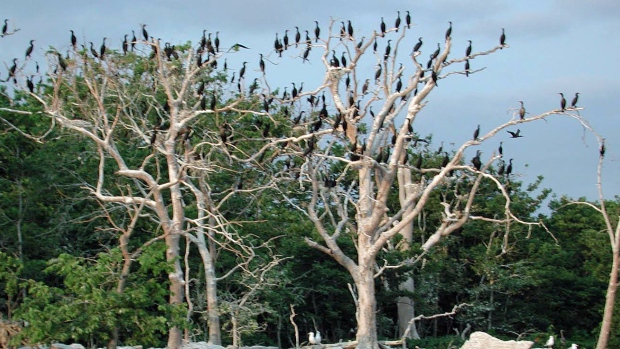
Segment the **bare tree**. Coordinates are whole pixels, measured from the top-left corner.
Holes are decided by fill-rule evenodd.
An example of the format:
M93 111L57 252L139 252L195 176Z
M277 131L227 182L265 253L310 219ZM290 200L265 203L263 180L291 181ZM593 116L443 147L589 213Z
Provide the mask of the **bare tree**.
M48 74L49 87L40 93L28 92L41 106L42 112L23 111L17 106L1 110L32 117L42 117L51 121L49 129L36 135L13 125L6 117L0 120L6 127L40 143L58 128L78 135L86 142L90 142L99 161L95 183L84 183L84 187L105 207L118 206L125 207L133 222L141 219L157 224L163 232L160 237L167 245L166 258L175 268L169 275L169 304L182 307L186 301L185 278L180 256L180 239L184 236L198 247L207 279L206 290L208 308L209 342L221 344L215 261L216 250L236 253L240 263L221 278L232 274L240 268L247 268L254 255L252 246L247 246L239 237L221 210L231 198L242 194L253 195L272 184L268 182L241 189L242 178L253 170L260 155L264 156L265 148L255 152L255 146L261 147L265 138L247 120L251 117L261 117L266 113L255 113L256 98L242 92L228 94L226 74L215 69L217 58L229 53L219 53L202 62L203 48L163 46L156 40L132 42L136 47L135 52L122 54L103 47L96 57L85 50L69 49L65 55L53 50L47 55L53 71ZM133 228L117 226L125 264L123 271L128 273L132 255L125 246ZM182 333L179 327L171 326L167 347L177 348L181 345ZM25 75L25 68L18 68L15 76ZM121 278L117 291L122 292L124 286ZM213 178L220 175L215 189Z
M495 153L483 159L478 151L473 158L466 158L466 152L519 124L538 121L555 114L573 115L578 109L574 107L556 109L526 118L516 108L509 120L486 132L472 126L473 137L448 154L441 166L435 167L418 160L416 148L426 140L414 133L416 118L427 104L426 99L444 79L470 76L485 69L471 69L470 62L509 47L502 32L498 45L482 52L468 52L466 56L450 58L452 46L451 28L431 55L428 62L418 62L422 55L419 47L409 50L417 43L407 39L408 30L384 29L366 36L366 41L349 33L344 27L338 31L336 21L331 21L326 35L317 43L308 42L299 51L304 60L311 49L321 50L321 62L325 70L323 83L315 89L296 95L291 101L296 113L303 109L309 111L302 123L294 118L295 133L288 139L301 145L284 162L284 168L293 175L297 188L295 192L282 190L282 195L312 222L321 241L306 237L307 244L333 258L349 272L354 281L352 292L357 309L357 344L359 348L377 348L375 279L386 270L414 264L445 237L472 220L480 220L504 226L507 237L512 224L542 225L538 222L526 222L515 216L510 209L510 173L499 175L491 169L494 162L502 161L502 154ZM438 190L442 192L442 220L425 239L417 256L396 265L379 260L381 250L392 247L395 236L404 236L403 249L410 246L413 223L430 210L429 200ZM478 214L474 199L483 180L489 182L505 200L504 210L489 217ZM350 256L341 248L344 240L354 240L356 253ZM402 332L413 332L407 329L415 315L411 303ZM398 204L393 204L388 200L394 191L398 191ZM402 50L412 52L401 61L398 54ZM374 71L368 71L367 66L375 66Z

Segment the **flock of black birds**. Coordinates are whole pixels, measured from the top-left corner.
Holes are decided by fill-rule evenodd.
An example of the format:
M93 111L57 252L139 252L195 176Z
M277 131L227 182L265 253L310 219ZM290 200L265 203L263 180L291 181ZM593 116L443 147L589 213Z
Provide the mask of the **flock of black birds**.
M366 79L361 88L361 98L356 99L357 93L351 85L350 70L347 70L345 85L348 96L349 109L336 111L334 120L327 122L329 115L324 91L320 98L312 93L307 93L311 110L308 116L312 117L314 108L318 107L322 100L322 106L314 120L302 119L305 111L300 111L297 117L291 119L293 127L305 124L311 137L306 139L306 145L301 154L304 158L312 154L318 143L316 133L321 131L324 124L330 124L332 132L341 131L346 135L348 124L353 121L358 121L365 113L361 106L361 100L369 91L370 79ZM309 55L313 47L320 46L319 41L330 39L321 37L321 29L318 21L314 21L313 37L310 37L310 30L302 30L306 34L303 38L299 27L295 26L295 33L290 38L288 28L281 37L276 33L273 48L279 57L290 48L305 45L300 55L303 64L309 60ZM249 49L244 44L235 44L225 53L220 48L219 31L212 39L212 34L203 29L202 35L194 52L196 66L200 68L206 66L216 69L218 58L232 50ZM136 32L132 30L131 38L126 33L121 43L121 50L124 55L135 51L137 43L144 43L152 48L151 58L158 54L160 40L148 35L146 24L141 24L141 39L136 38ZM285 87L281 98L261 93L264 111L269 113L273 100L280 100L285 115L289 116L288 102L292 105L303 96L303 81L298 87L293 81L290 95ZM365 36L356 41L354 28L350 20L341 22L337 37L341 42L352 41L357 52L369 47L370 43L364 44ZM379 26L380 32L373 33L372 50L377 55L378 39L385 38L390 31L399 32L402 22L399 10L393 28L388 28L382 16ZM89 51L93 58L104 61L109 50L106 42L109 38L104 37L99 48L91 41L88 49L82 43L80 53L85 56ZM211 93L209 106L205 89L205 83L201 82L197 88L197 95L200 99L201 110L216 110L217 100L215 92ZM343 69L350 69L351 60L347 58L348 50L337 56L336 49L331 49L330 68ZM378 61L374 76L374 80L377 85L383 74L383 67L392 53L392 39L387 39L384 53ZM430 70L431 76L425 80L437 86L438 74L432 63L440 58L441 46L439 42L435 51L430 56L425 70ZM358 145L357 136L350 140L350 161L359 161L366 151L366 144ZM223 144L229 143L232 139L234 127L225 121L220 128L220 137ZM165 42L162 52L168 60L179 59L179 55L174 45ZM379 147L375 157L376 163L384 163L390 158L389 145ZM242 93L248 62L244 61L238 72L237 83L237 92ZM472 54L472 40L468 40L468 45L465 51L465 75L469 77ZM162 120L152 131L151 144L155 143L158 132L167 130L169 126ZM9 68L7 82L11 79L16 83L17 65L18 60L16 57ZM512 158L506 168L502 159L497 174L508 176L512 173ZM482 168L481 151L477 151L471 163L478 172ZM58 68L62 71L68 70L68 63L59 52L55 52L58 59ZM258 68L264 77L266 73L265 55L259 53ZM401 64L394 89L399 94L403 88ZM419 37L413 48L411 55L418 56L423 45L423 38ZM70 44L73 51L78 52L78 41L73 30L70 30ZM30 59L34 49L35 40L31 40L25 52L25 60ZM499 40L499 49L507 48L505 31L503 27ZM519 101L520 105L518 112L520 120L525 120L526 112L523 101ZM255 78L249 89L249 94L253 96L258 88L258 78ZM559 111L563 112L568 108L563 93L559 93L561 98ZM407 10L403 26L410 30L411 24L411 14ZM35 86L31 76L25 79L28 90L34 93ZM453 27L450 21L445 34L445 41L451 40ZM522 138L521 129L514 131L507 131L511 138ZM179 135L186 141L193 133L190 127ZM265 123L262 136L268 139L270 123ZM393 132L391 147L396 143L397 135L394 125L390 125ZM576 93L569 108L576 109L579 93ZM422 170L422 158L420 154L414 168ZM473 140L477 141L480 134L480 124L474 132ZM409 139L414 139L412 126L408 124ZM7 19L2 29L3 36L8 33ZM368 112L374 120L375 115L370 105ZM447 152L443 161L445 166L449 160ZM420 78L424 78L425 69L420 69ZM230 79L231 84L235 82L235 72ZM503 157L503 150L500 142L499 154ZM605 152L604 143L600 150L602 156ZM224 61L224 70L228 69L226 61ZM420 141L425 140L415 139L414 146ZM446 56L441 63L446 65ZM380 130L386 129L381 123ZM205 52L208 57L203 60ZM413 95L417 95L417 87ZM389 113L395 109L393 105ZM401 98L406 101L407 96ZM169 106L165 103L164 108Z

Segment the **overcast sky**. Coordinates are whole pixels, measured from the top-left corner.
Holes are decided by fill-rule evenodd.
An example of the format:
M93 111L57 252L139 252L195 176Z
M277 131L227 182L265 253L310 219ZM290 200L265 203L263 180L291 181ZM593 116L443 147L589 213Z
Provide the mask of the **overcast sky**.
M470 138L476 125L480 124L483 132L511 119L511 108L518 108L518 100L524 100L528 112L535 114L559 107L559 92L564 92L570 102L575 92L581 92L579 105L585 108L581 113L606 140L607 152L604 168L605 195L610 198L620 193L620 142L616 136L620 129L620 66L617 62L620 55L620 0L501 1L497 0L405 1L395 0L315 1L283 0L243 1L239 0L211 1L186 0L182 2L158 0L141 1L45 1L23 0L3 3L0 18L9 18L9 28L20 27L18 34L0 39L1 76L6 78L6 68L15 56L22 61L30 39L36 39L34 59L43 61L42 54L50 45L66 51L69 44L69 29L74 29L80 42L93 41L98 48L104 35L109 38L109 46L119 48L124 34L139 33L141 23L147 23L150 35L175 44L198 41L204 28L211 32L219 31L223 47L238 42L250 47L250 52L228 58L229 69L238 70L242 60L250 61L248 78L260 76L256 70L259 52L268 55L267 71L277 82L306 81L305 90L309 89L313 69L321 69L319 62L295 68L277 59L271 51L276 32L282 36L285 29L313 30L316 19L325 33L330 19L352 20L357 36L369 36L373 30L379 30L380 17L391 27L399 9L403 17L409 9L414 24L406 37L405 51L409 52L419 36L424 37L423 53L429 53L443 37L449 21L453 22L453 53L462 55L470 38L475 52L496 46L503 27L510 48L472 61L472 68L485 70L470 77L454 76L441 81L428 99L429 103L416 122L416 132L432 135L437 142L445 141L444 148L451 148L451 143L459 145ZM551 116L548 121L521 125L523 138L509 139L507 133L481 146L483 157L491 154L502 140L506 158L514 158L514 172L527 184L540 175L545 176L543 186L551 188L559 195L596 199L596 166L598 159L598 146L595 139L585 132L578 123L565 117Z

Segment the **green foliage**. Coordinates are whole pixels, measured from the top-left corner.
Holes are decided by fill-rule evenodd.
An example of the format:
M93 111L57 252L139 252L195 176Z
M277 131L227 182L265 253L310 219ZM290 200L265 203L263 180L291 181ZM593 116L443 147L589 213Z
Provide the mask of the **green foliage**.
M120 271L124 260L117 249L104 253L99 253L95 261L64 254L49 262L46 273L63 279L63 287L48 286L42 282L30 281L26 283L29 295L20 306L17 317L31 324L20 334L31 342L40 343L49 343L53 341L70 341L105 344L112 336L113 331L118 327L126 344L160 345L169 325L181 323L186 310L182 307L172 307L167 304L167 273L171 267L163 260L165 245L157 244L146 249L138 259L133 271L125 281L125 288L119 293Z

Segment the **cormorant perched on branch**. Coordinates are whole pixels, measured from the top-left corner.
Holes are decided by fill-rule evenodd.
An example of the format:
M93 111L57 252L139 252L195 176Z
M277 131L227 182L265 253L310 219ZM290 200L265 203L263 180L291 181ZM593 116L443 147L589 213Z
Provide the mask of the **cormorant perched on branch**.
M572 100L571 105L572 108L576 108L577 106L577 104L579 96L579 92L577 92Z
M380 77L382 72L382 68L380 64L377 64L378 68L375 73L375 81L378 81Z
M239 80L242 80L240 79L244 78L244 75L246 70L246 66L247 62L245 62L244 60L243 65L239 73Z
M104 57L106 50L105 42L107 38L105 37L104 36L103 41L100 47L100 58L103 59L104 59Z
M300 43L301 35L299 31L299 29L296 25L295 27L296 28L295 41L295 47L298 47L299 41Z
M475 131L474 130L473 139L474 141L478 140L478 137L480 133L480 126L478 123L478 125Z
M265 73L265 63L263 59L263 54L259 54L260 56L259 65L260 69L263 74Z
M122 46L123 54L126 54L128 50L129 46L128 45L127 36L129 35L125 34L124 37L124 41L123 39Z
M28 88L31 93L34 93L34 84L32 80L33 76L32 74L30 78L27 77L26 80L27 86Z
M70 30L71 34L70 41L72 46L74 50L76 49L77 41L77 39L75 35L73 30Z
M56 53L58 57L59 64L62 70L65 71L67 69L67 65L62 56L59 52L56 52Z
M354 30L352 24L350 20L348 20L347 31L352 41L353 38L354 32Z
M508 168L507 166L505 173L507 177L508 176L512 173L512 163L513 159L510 159L509 162Z
M465 65L465 73L466 77L468 77L470 73L470 64L469 59L467 59Z
M503 156L503 142L500 142L500 144L498 148L498 152L500 156Z
M519 102L521 105L521 106L519 110L519 115L521 120L525 120L524 119L526 112L525 110L523 101L520 100Z
M398 32L401 22L400 11L397 11L397 17L395 21L395 26L396 32Z
M431 61L432 60L438 57L438 56L440 52L440 45L438 42L437 47L436 51L430 56Z
M452 29L452 23L453 22L449 21L449 28L446 30L445 37L446 40L451 37Z
M606 149L605 146L605 141L603 140L600 147L599 152L601 157L604 157Z
M418 52L420 49L423 43L422 38L423 37L419 37L419 40L414 47L413 52Z
M565 111L566 105L566 99L564 97L563 93L558 93L561 97L560 106L561 104L561 111Z
M314 21L316 25L314 30L315 36L315 43L316 41L317 43L320 38L320 29L318 21Z
M97 51L96 51L92 42L90 42L90 49L91 53L95 58L99 58L99 55Z
M466 56L469 57L472 51L472 40L468 40L469 44L467 48L466 49Z
M523 137L520 133L520 129L519 129L515 132L511 131L507 131L511 136L511 138L518 138Z
M33 44L35 40L30 40L30 45L27 49L25 55L25 59L29 58L33 52L34 46Z
M388 40L388 41L385 51L384 57L384 61L388 59L389 55L391 52L391 46L390 44L392 40Z
M410 29L411 21L410 11L406 11L407 14L405 18L405 22L408 29Z
M500 162L500 165L497 172L498 175L501 176L504 174L505 170L505 164L502 160L502 162Z
M2 28L2 36L6 35L8 31L8 19L5 19L4 22L4 24Z
M478 150L475 157L472 159L472 163L475 169L479 171L481 167L481 162L480 158L481 152L482 151Z
M145 41L148 41L149 39L148 33L145 28L148 25L146 24L141 24L142 29L142 33Z
M384 37L385 35L386 29L386 25L384 21L383 17L381 17L381 22L380 26L381 32L381 36Z

